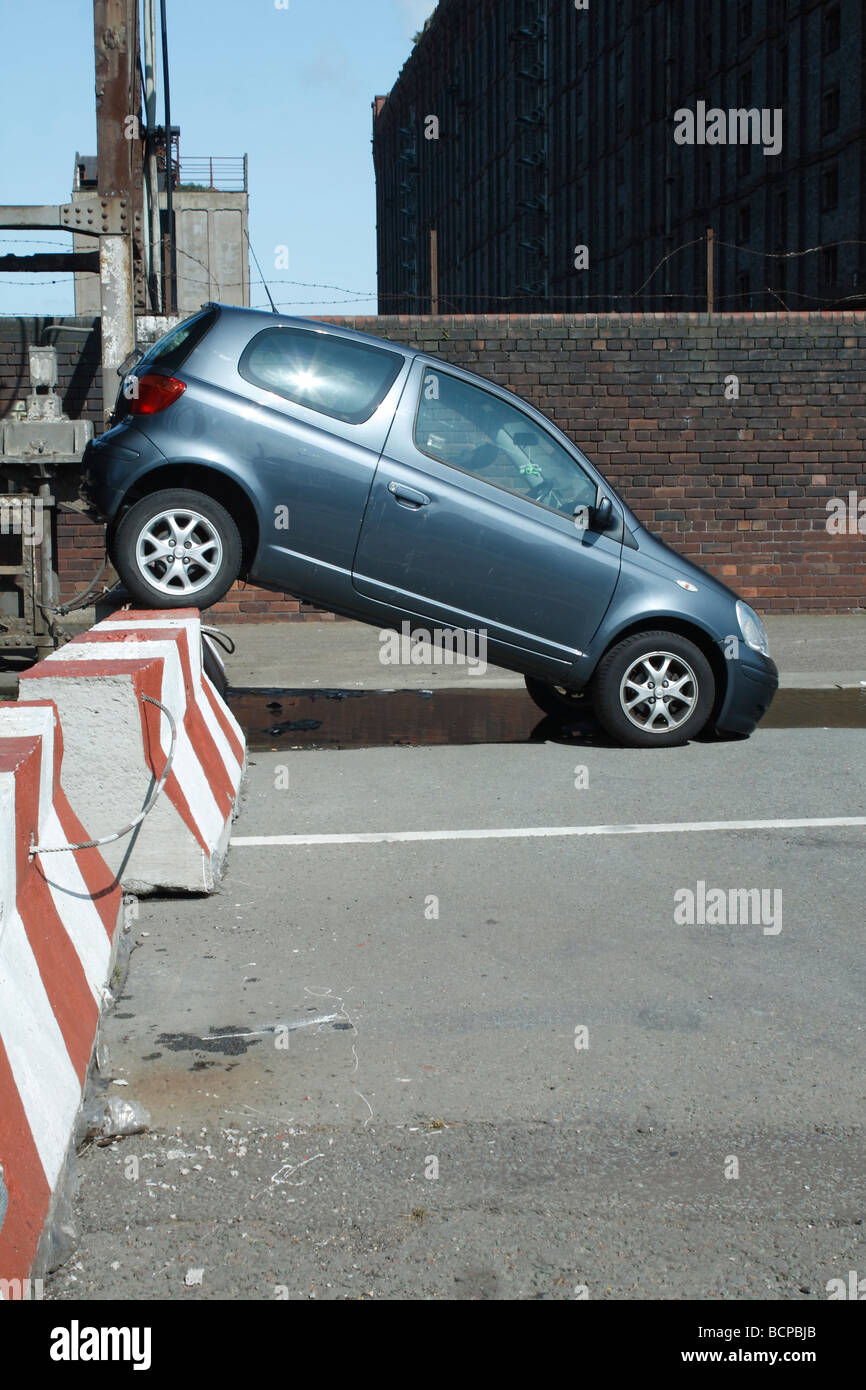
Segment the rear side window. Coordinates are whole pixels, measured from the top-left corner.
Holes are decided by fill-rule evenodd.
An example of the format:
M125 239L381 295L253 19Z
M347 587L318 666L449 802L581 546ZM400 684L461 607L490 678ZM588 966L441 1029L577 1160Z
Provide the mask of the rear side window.
M152 345L136 365L140 369L143 365L156 366L168 372L178 369L214 324L218 315L218 309L209 309L184 321Z
M378 347L310 330L278 327L264 330L251 340L240 359L238 370L242 377L254 385L310 409L348 423L357 424L366 421L379 406L396 379L404 362L403 356Z

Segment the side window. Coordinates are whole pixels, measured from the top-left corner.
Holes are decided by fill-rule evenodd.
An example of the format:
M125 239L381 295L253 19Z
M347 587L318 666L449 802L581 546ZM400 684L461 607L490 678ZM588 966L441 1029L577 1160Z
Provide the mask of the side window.
M261 332L248 344L239 362L239 374L253 384L295 403L348 423L363 423L375 412L398 375L404 360L403 355L313 330L275 327Z
M430 368L424 372L415 424L415 443L420 451L506 490L572 518L579 509L595 506L597 486L578 464L548 433L520 411L487 391Z

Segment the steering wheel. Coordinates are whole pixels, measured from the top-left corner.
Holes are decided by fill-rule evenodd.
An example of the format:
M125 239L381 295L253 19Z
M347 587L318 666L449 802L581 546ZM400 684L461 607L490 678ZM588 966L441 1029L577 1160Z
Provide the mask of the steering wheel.
M530 499L551 507L555 510L564 512L564 503L555 488L543 479L537 486L529 491L527 495Z

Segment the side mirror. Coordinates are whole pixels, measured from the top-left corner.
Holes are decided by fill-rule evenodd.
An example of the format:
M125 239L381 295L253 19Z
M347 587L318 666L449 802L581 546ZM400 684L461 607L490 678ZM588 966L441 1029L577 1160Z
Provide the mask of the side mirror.
M610 527L613 517L613 508L612 503L609 497L603 496L593 510L592 529L600 532L604 531Z

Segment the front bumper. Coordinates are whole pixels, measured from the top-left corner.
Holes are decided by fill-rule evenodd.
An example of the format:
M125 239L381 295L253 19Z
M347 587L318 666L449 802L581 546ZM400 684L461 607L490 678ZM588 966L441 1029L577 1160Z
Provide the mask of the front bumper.
M743 659L730 662L729 680L723 704L715 721L716 730L725 733L750 734L766 713L779 686L778 669L775 662L756 653L754 661Z

